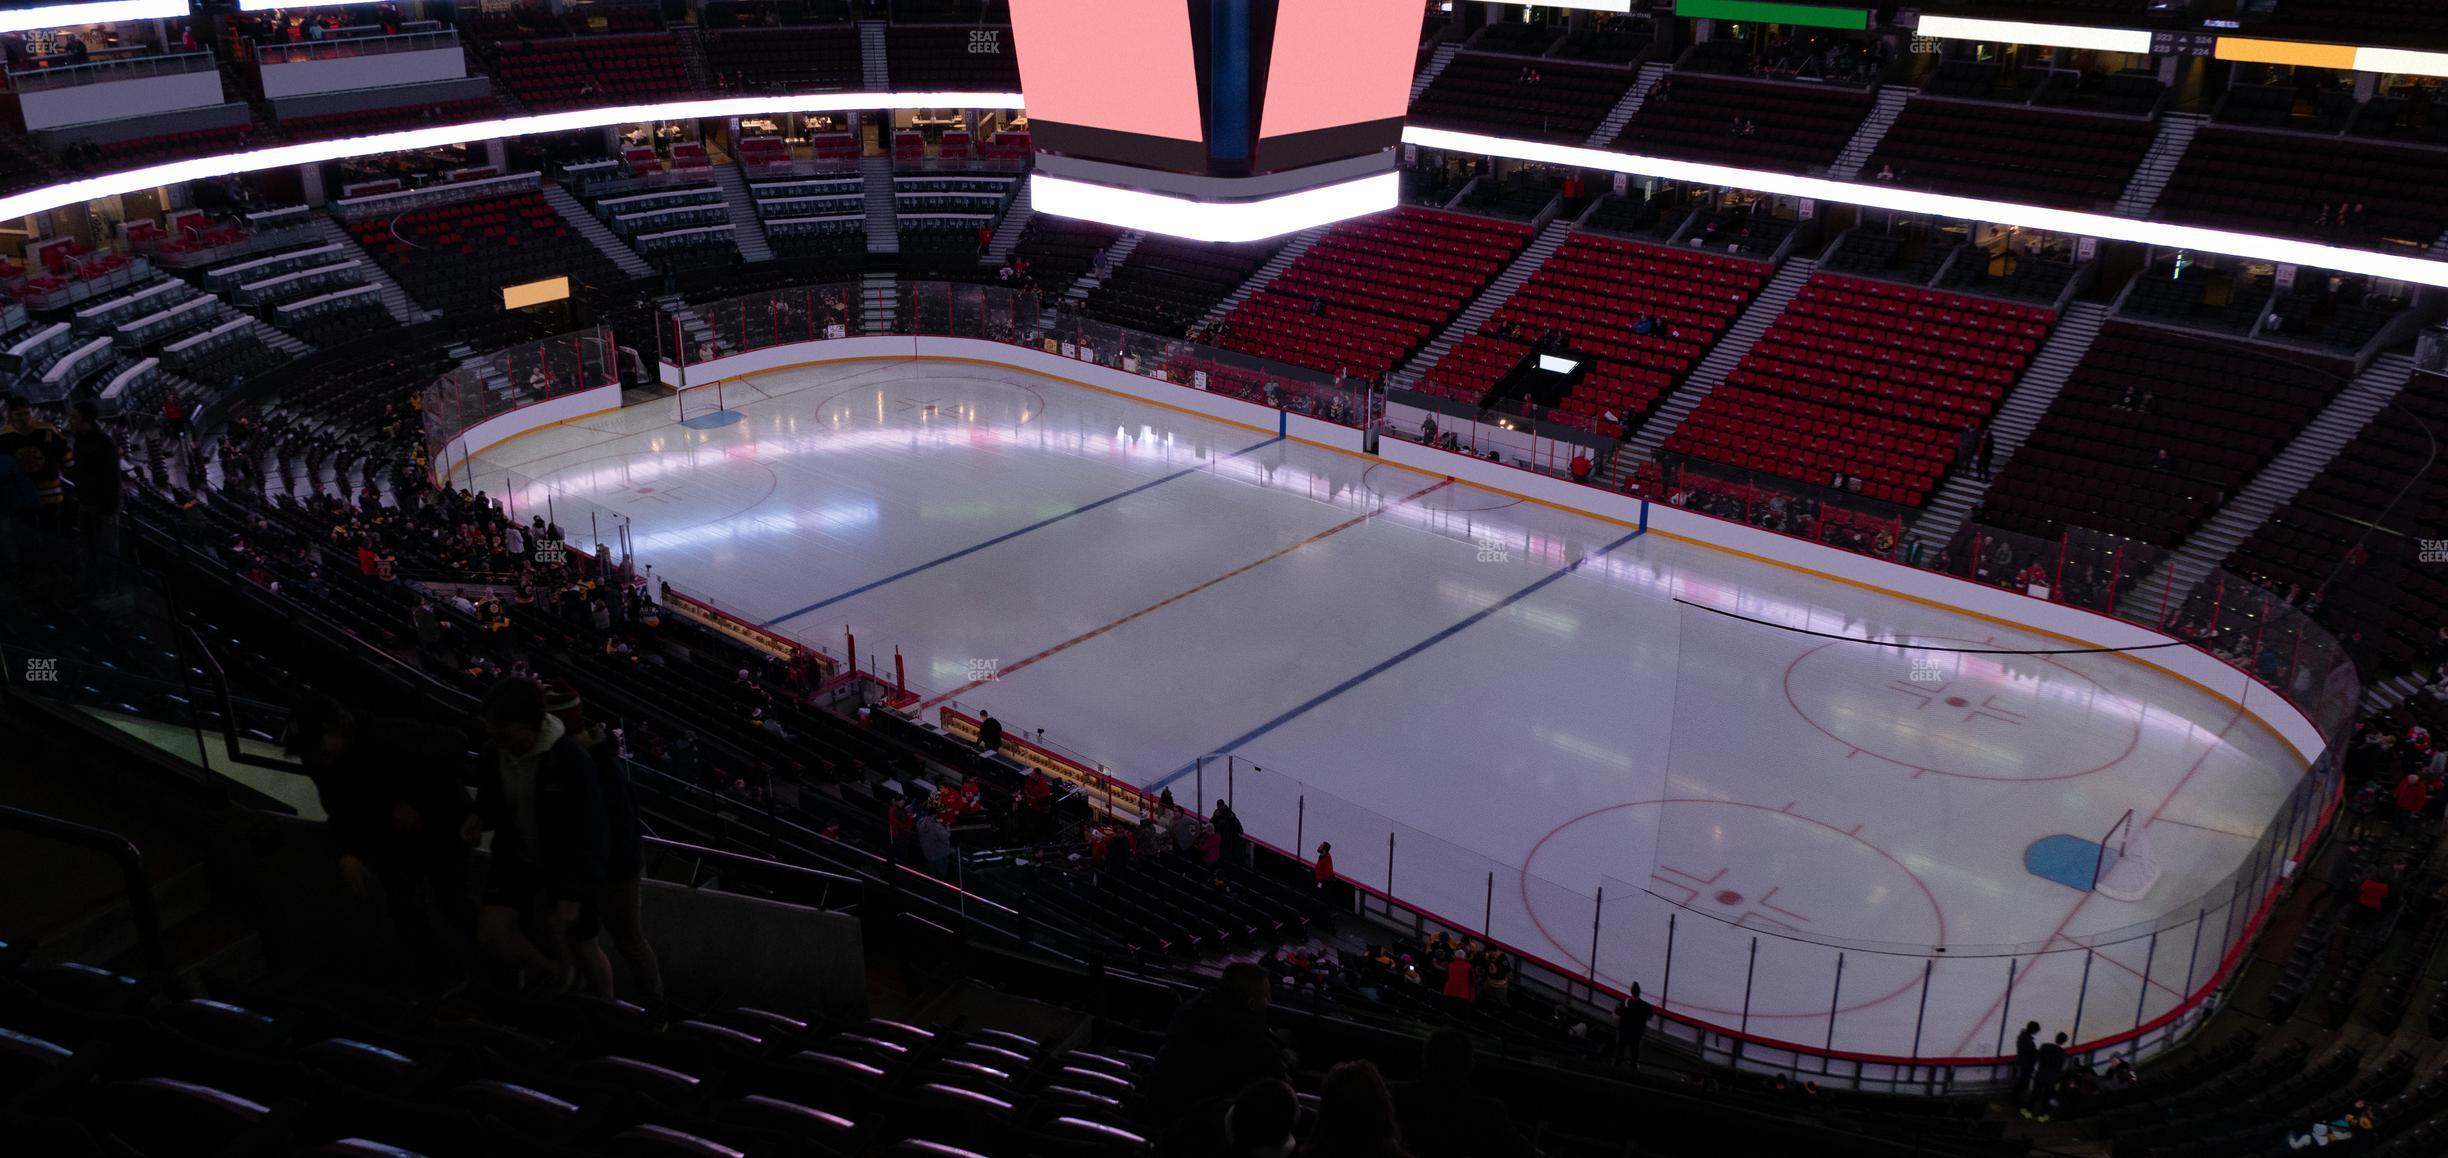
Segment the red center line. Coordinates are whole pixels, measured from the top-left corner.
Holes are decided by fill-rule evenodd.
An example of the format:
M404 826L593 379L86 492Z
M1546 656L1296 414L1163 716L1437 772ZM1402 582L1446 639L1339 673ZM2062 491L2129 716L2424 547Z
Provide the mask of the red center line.
M1094 639L1275 560L1356 526L1394 508L1411 503L1433 492L1453 484L1454 480L1449 477L1353 517L1155 603L998 669L991 679L974 680L921 702L916 710L929 709L1069 649Z
M2243 715L2241 705L2161 802L2144 824L2154 823L2199 770L2211 754L2217 751L2226 734ZM2030 958L2033 967L2049 958L2050 947L2058 940L2095 893L2086 891L2075 903ZM2011 991L2002 987L2000 996L1973 1023L1953 1052L1957 1056L1963 1055L1973 1039L2008 1000ZM2027 970L2012 983L2018 985L2028 982L2031 973Z

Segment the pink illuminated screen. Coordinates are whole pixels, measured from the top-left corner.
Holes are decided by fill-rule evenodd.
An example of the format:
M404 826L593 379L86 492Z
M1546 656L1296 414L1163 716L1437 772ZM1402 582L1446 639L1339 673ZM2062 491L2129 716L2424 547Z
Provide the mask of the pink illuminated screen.
M1268 138L1404 116L1415 68L1421 7L1415 0L1281 0L1267 81L1261 137ZM1034 113L1034 92L1028 96Z
M1063 124L1190 141L1203 140L1187 2L1177 0L1012 0L1015 46L1028 117Z

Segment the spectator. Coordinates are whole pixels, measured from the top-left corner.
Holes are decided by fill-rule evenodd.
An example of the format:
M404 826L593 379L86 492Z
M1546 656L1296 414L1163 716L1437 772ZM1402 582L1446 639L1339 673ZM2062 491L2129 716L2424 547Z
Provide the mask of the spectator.
M1321 842L1317 848L1313 871L1314 886L1321 894L1330 896L1335 886L1335 871L1330 842Z
M2021 1112L2024 1117L2041 1122L2049 1121L2053 1112L2058 1085L2063 1076L2066 1059L2064 1047L2068 1039L2067 1034L2060 1032L2050 1042L2039 1047L2035 1060L2031 1085Z
M106 590L113 579L118 553L118 531L123 482L121 452L115 441L99 427L97 405L91 400L80 400L73 406L70 422L69 479L76 492L78 535L87 563L86 575L90 590Z
M1475 1002L1476 992L1473 975L1474 962L1468 950L1456 950L1444 963L1445 974L1441 989L1442 994L1450 1002L1462 1007L1467 1007Z
M1616 1053L1632 1070L1637 1070L1646 1026L1654 1014L1654 1007L1642 998L1639 984L1635 982L1630 987L1626 997L1616 1008Z
M379 889L403 957L418 983L451 991L466 981L462 940L470 923L463 830L474 815L460 772L467 748L460 734L412 720L363 715L326 696L311 695L291 714L283 745L305 768L326 816L326 832L343 884L357 897Z
M481 717L489 739L479 754L477 812L465 822L471 841L479 828L496 833L477 929L479 945L545 994L564 990L576 979L568 947L595 937L604 866L605 821L595 768L560 720L546 713L543 689L531 679L505 679L484 700Z
M1252 1082L1237 1095L1225 1113L1221 1132L1224 1144L1221 1153L1232 1158L1289 1158L1296 1146L1294 1130L1300 1112L1294 1090L1280 1079L1268 1078Z
M1241 849L1245 831L1241 821L1225 800L1218 799L1210 816L1210 823L1218 837L1221 856L1234 863L1240 863Z
M1569 469L1572 480L1578 483L1586 483L1595 467L1587 452L1577 451L1569 463Z
M1257 1081L1280 1080L1286 1075L1283 1048L1266 1030L1265 1013L1271 994L1266 968L1251 962L1237 962L1225 967L1216 985L1183 1005L1172 1018L1154 1065L1157 1100L1179 1110Z
M1471 1082L1476 1055L1470 1037L1458 1028L1442 1027L1429 1034L1423 1050L1422 1080L1395 1084L1392 1093L1401 1134L1417 1158L1528 1158L1533 1152L1514 1126L1503 1101L1477 1093Z
M949 881L952 877L952 837L945 818L933 808L922 808L915 822L914 834L917 850L930 876Z
M2397 782L2393 793L2395 802L2400 812L2401 826L2410 829L2418 827L2430 797L2429 785L2420 771L2409 771Z
M1975 451L1975 467L1979 479L1986 481L1990 477L1995 448L1994 438L1991 430L1984 428L1979 433Z
M1509 987L1513 969L1508 957L1502 950L1491 947L1483 955L1484 973L1480 996L1482 1001L1495 1008L1503 1008L1509 1003Z
M2037 1036L2041 1028L2039 1022L2031 1021L2024 1026L2015 1039L2015 1063L2009 1100L2018 1107L2023 1104L2035 1070L2038 1054Z
M1409 1158L1410 1154L1401 1144L1391 1096L1379 1071L1372 1062L1362 1060L1341 1062L1330 1069L1323 1084L1315 1130L1303 1154L1312 1158Z
M994 718L991 713L982 711L977 736L977 745L980 752L988 754L998 753L1003 735L1003 727L1000 721Z
M634 787L606 727L586 722L578 695L558 689L548 698L547 707L595 761L606 824L604 884L599 919L612 948L626 962L640 997L659 1004L664 994L658 960L642 929L643 829ZM579 960L594 996L609 1000L616 994L610 964L601 947L590 942L580 947Z

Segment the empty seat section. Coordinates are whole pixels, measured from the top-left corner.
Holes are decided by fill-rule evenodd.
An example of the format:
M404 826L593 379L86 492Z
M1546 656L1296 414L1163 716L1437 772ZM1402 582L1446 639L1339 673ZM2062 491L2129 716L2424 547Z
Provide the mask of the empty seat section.
M2170 221L2319 238L2346 245L2369 246L2392 243L2427 249L2448 227L2448 200L2439 196L2441 156L2430 150L2363 141L2207 127L2197 133L2158 202L2153 216Z
M1987 420L2046 336L2055 314L2048 309L1873 280L1817 273L1740 362L1664 444L1668 450L1821 485L1838 485L1878 500L1919 507L1954 463L1964 427Z
M1908 102L1862 169L1864 179L1892 169L1896 183L1929 190L2087 208L2114 204L2155 139L2155 124L2139 118L2102 116L1922 97Z
M2280 361L2229 340L2113 321L2099 336L2028 440L1988 490L1985 521L2005 529L2055 539L2066 527L2077 527L2174 547L2248 480L2318 412L2335 389L2330 378L2316 370Z
M670 99L688 94L689 82L679 47L667 32L642 35L586 36L536 40L524 39L496 45L492 63L497 76L528 108L545 110Z
M1875 101L1869 89L1733 79L1674 73L1649 90L1641 107L1616 140L1616 147L1627 151L1797 173L1820 173L1839 156Z
M1634 77L1629 70L1462 53L1456 56L1410 107L1409 121L1415 124L1532 139L1582 143L1592 134L1628 89Z
M1247 243L1209 243L1149 236L1089 295L1088 308L1093 315L1140 330L1179 336L1267 262L1281 248L1281 239Z
M1226 319L1221 345L1325 371L1341 368L1377 376L1395 368L1462 310L1522 249L1534 232L1526 225L1414 207L1406 207L1338 224L1258 293L1238 305Z
M2403 417L2408 412L2433 429L2448 429L2448 377L2417 371L2389 409L2373 419L2292 502L2278 510L2224 562L2226 569L2256 578L2274 590L2323 591L2315 616L2340 634L2359 630L2385 672L2412 670L2427 679L2433 675L2429 659L2438 625L2448 622L2448 576L2437 566L2421 566L2423 542L2448 539L2448 460L2435 460L2425 431ZM2340 572L2358 543L2371 555L2361 566ZM2419 476L2426 480L2408 494L2408 480Z
M1595 363L1571 394L1545 413L1550 420L1609 435L1642 416L1702 358L1773 272L1766 263L1576 232L1484 326L1441 358L1415 387L1423 393L1474 403L1523 360L1539 337L1553 330L1565 333L1575 351L1595 356Z
M500 308L502 287L565 274L575 282L609 285L624 279L592 245L574 233L539 192L525 191L511 195L413 210L395 217L366 217L347 223L351 234L419 302L449 314Z
M753 91L854 91L863 88L863 70L859 37L854 25L737 29L704 32L701 39L707 66L719 88Z

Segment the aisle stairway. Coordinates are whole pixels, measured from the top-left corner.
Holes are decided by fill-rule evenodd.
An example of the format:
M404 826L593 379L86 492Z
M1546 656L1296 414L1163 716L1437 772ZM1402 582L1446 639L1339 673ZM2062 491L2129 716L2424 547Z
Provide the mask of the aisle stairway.
M1408 361L1388 376L1388 388L1406 389L1414 385L1438 361L1469 336L1476 334L1568 239L1578 221L1559 216L1548 223L1472 302Z
M1147 235L1139 231L1128 231L1107 246L1104 267L1108 274L1119 269ZM1070 300L1085 301L1102 280L1097 273L1094 264L1070 286L1064 296Z
M677 47L692 93L715 93L719 87L706 63L702 39L697 28L691 25L676 25L668 29Z
M867 92L891 92L887 51L887 24L882 21L861 21L858 25L862 51L863 85ZM889 114L885 114L887 128L890 124Z
M1024 175L1017 192L996 227L991 241L981 255L981 266L998 267L1007 261L1019 242L1033 216L1032 187L1030 180Z
M723 191L728 215L733 228L733 237L743 261L751 264L770 260L773 255L746 180L737 163L716 164L713 170L717 183Z
M1904 106L1919 90L1892 85L1881 88L1873 108L1828 171L1829 179L1843 181L1851 180L1858 176L1863 165L1876 149Z
M2001 473L2057 398L2070 374L2089 350L2109 312L2107 304L2075 303L2066 309L1990 422L1993 445L1991 480ZM1914 524L1914 532L1926 543L1936 545L1948 542L1984 496L1989 483L1970 470L1958 469L1942 484Z
M1429 62L1416 74L1410 93L1410 100L1416 102L1420 96L1449 64L1460 49L1459 43L1446 43L1438 46L1434 51Z
M347 255L359 261L366 272L366 281L377 288L380 299L391 316L403 325L412 325L435 316L412 299L383 266L372 258L337 220L325 214L317 213L313 215L314 227L323 243L341 245Z
M2381 355L2351 381L2276 455L2170 557L2164 569L2173 571L2173 578L2156 568L2136 583L2129 598L2148 615L2168 591L2189 592L2220 565L2279 508L2300 494L2356 435L2397 396L2412 374L2413 362L2407 353Z
M2147 218L2177 167L2196 132L2208 119L2206 115L2169 113L2163 116L2151 148L2135 171L2128 186L2115 206L2114 213L2126 217Z
M631 278L643 278L654 274L654 268L618 237L591 211L563 186L547 182L542 187L543 197L557 210L572 229L596 247L625 275Z
M889 272L868 272L863 277L861 305L862 315L862 332L868 334L889 334L895 329L898 296L895 276Z
M1297 233L1265 264L1231 293L1216 303L1200 320L1200 325L1212 325L1225 317L1240 303L1264 289L1330 231L1331 226L1318 226Z
M1634 464L1651 459L1668 436L1735 367L1793 299L1817 267L1816 259L1793 258L1766 284L1705 357L1672 392L1665 397L1610 465L1610 474L1620 475Z
M896 184L892 160L889 156L863 157L860 164L864 185L867 249L870 254L898 254L900 250L897 214Z
M1585 143L1588 148L1608 149L1642 106L1646 96L1673 67L1671 62L1652 62L1643 66L1632 86L1597 127Z

